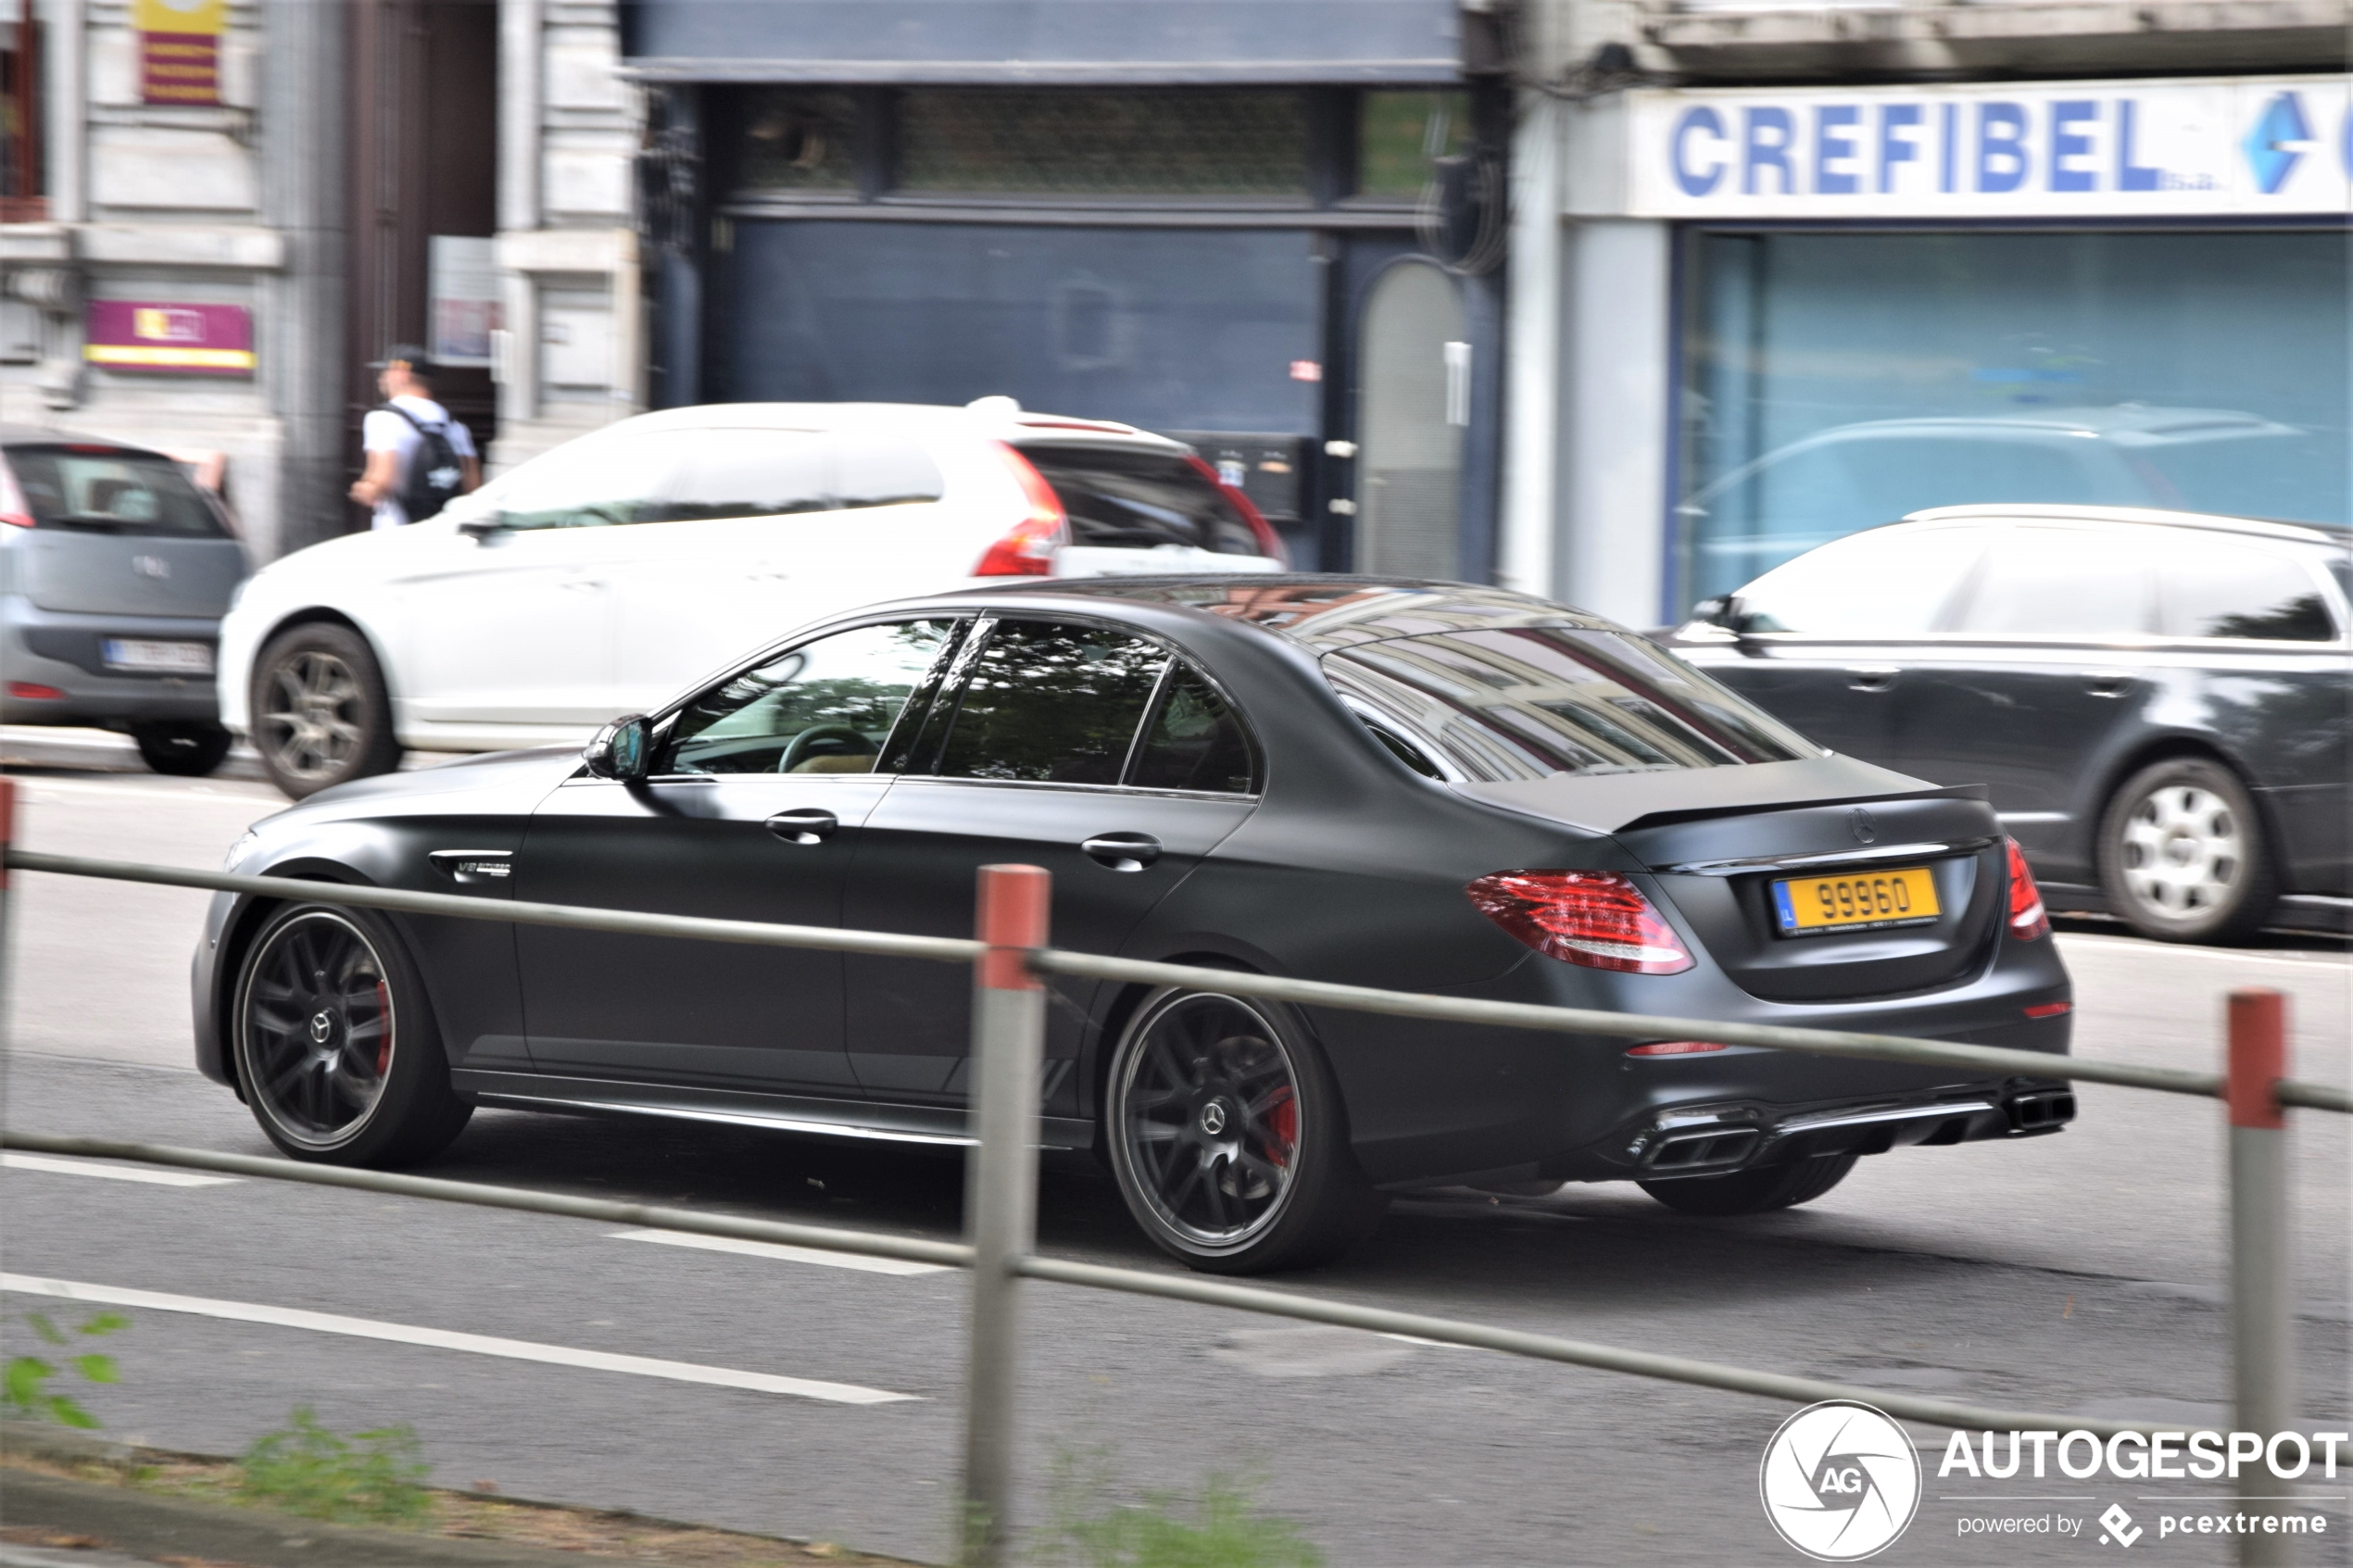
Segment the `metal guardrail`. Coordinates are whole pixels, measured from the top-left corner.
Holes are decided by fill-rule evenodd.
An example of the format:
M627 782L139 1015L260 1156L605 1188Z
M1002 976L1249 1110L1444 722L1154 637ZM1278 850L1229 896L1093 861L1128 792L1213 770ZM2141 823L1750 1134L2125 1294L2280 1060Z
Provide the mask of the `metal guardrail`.
M2171 1425L1995 1409L1336 1301L1218 1280L1047 1259L1034 1253L1038 1060L1043 1028L1042 975L1060 974L1152 985L1195 985L1299 1004L1472 1025L1639 1038L1682 1038L2229 1099L2233 1123L2233 1306L2241 1428L2278 1431L2292 1414L2286 1360L2288 1307L2283 1106L2353 1113L2353 1092L2285 1079L2277 993L2237 993L2233 999L2233 1072L2229 1076L1905 1037L1460 999L1068 952L1044 947L1048 875L1035 867L983 868L980 941L632 912L201 871L19 850L12 847L14 782L0 779L0 916L12 870L319 901L391 912L975 964L975 1143L968 1188L968 1246L413 1176L105 1139L5 1132L0 1148L175 1166L970 1268L974 1273L964 1482L964 1561L991 1566L1005 1561L1013 1459L1013 1415L1017 1389L1015 1281L1028 1279L1178 1300L1383 1333L1780 1399L1858 1399L1895 1415L1955 1428L2150 1433Z

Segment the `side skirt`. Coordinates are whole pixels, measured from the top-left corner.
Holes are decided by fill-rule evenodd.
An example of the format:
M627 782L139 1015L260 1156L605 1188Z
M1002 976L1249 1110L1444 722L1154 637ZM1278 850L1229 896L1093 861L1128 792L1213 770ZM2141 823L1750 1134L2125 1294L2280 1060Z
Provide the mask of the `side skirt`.
M453 1088L480 1105L532 1110L638 1115L722 1123L787 1133L914 1144L964 1147L973 1144L964 1110L706 1089L527 1073L459 1069L451 1072ZM1041 1146L1057 1149L1092 1149L1094 1123L1077 1119L1041 1117Z

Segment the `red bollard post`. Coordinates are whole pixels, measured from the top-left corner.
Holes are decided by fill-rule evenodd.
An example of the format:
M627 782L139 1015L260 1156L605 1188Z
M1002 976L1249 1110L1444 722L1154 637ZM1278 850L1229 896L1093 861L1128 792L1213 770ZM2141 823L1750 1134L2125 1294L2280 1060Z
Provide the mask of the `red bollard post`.
M1000 1568L1009 1558L1018 1374L1019 1330L1014 1264L1034 1247L1044 991L1024 963L1025 951L1047 945L1051 896L1051 874L1037 866L1007 865L980 868L976 935L987 947L976 961L973 1021L974 1145L968 1162L965 1230L975 1253L972 1279L965 1444L959 1562L968 1568Z
M2287 1076L2285 996L2275 989L2243 988L2229 993L2226 1098L2230 1126L2231 1252L2235 1430L2258 1435L2265 1443L2295 1424L2291 1333L2294 1281L2288 1239L2288 1195L2284 1109L2276 1097L2276 1084ZM2239 1474L2239 1489L2252 1515L2277 1512L2293 1490L2268 1467L2268 1452ZM2239 1537L2238 1562L2246 1568L2272 1568L2293 1562L2290 1536L2255 1533Z

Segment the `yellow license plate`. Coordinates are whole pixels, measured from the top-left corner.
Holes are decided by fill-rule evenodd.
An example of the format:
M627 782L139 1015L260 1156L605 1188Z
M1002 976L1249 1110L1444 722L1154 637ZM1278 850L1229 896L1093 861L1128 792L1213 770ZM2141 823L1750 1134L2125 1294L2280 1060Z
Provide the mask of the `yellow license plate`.
M1843 930L1859 930L1931 922L1941 912L1934 881L1928 867L1904 868L1778 880L1770 887L1780 931L1788 935L1812 935Z

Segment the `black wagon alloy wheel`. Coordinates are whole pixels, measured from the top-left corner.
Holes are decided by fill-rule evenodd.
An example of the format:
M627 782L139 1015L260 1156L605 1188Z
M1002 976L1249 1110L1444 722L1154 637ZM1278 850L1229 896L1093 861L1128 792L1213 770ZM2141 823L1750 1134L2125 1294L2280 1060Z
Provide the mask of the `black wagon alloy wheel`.
M1169 1225L1203 1245L1230 1246L1270 1225L1290 1196L1300 1141L1299 1091L1293 1069L1272 1028L1245 1004L1222 996L1195 996L1164 1010L1153 1020L1145 1048L1134 1054L1123 1092L1121 1131L1148 1197Z
M1155 1244L1198 1268L1243 1273L1324 1261L1361 1236L1382 1213L1387 1201L1365 1185L1347 1147L1339 1096L1313 1045L1286 1012L1220 993L1172 991L1145 1001L1126 1026L1111 1067L1106 1110L1113 1165L1131 1211Z
M276 927L252 963L244 998L240 1040L251 1073L247 1092L276 1126L296 1140L326 1149L349 1140L378 1109L390 1073L396 1037L394 1008L384 963L367 938L348 919L319 910Z
M231 1022L237 1076L258 1122L279 1148L296 1159L360 1165L396 1165L429 1157L447 1146L468 1121L472 1109L453 1093L431 1014L414 972L393 931L367 913L309 903L283 909L261 928L245 955Z

